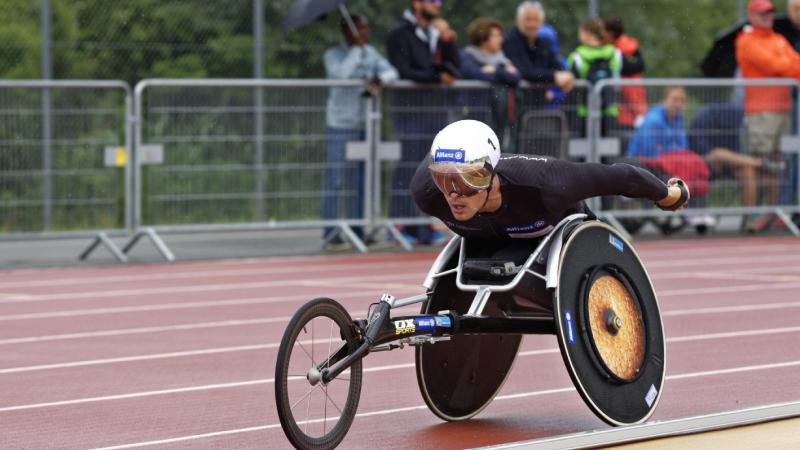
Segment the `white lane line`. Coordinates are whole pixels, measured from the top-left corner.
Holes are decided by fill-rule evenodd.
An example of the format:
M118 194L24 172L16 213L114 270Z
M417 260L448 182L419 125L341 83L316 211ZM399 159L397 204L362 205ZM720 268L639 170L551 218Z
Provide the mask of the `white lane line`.
M190 351L173 352L153 354L89 360L77 361L53 364L20 367L0 369L0 374L8 374L37 371L112 364L173 358L204 355L260 350L276 348L281 344L278 343L272 343L268 344L258 344L239 346L202 349Z
M91 315L130 313L184 309L221 307L251 305L282 303L298 301L307 301L313 298L331 296L317 293L293 295L225 300L218 300L194 302L184 302L148 305L71 310L55 311L39 313L28 313L0 316L0 321L28 320L73 317ZM357 298L346 299L339 302L360 300L369 301L363 297L370 293L362 289L357 291L338 293L334 296L340 298L353 296ZM379 298L381 292L377 289L375 300ZM422 289L416 288L411 292L418 293Z
M30 366L24 366L0 369L0 375L78 367L95 366L174 358L240 352L279 348L280 342L239 346L201 349L187 351L162 353L78 361ZM715 339L721 339L800 332L800 327L786 327L784 328L771 328L699 335L667 338L667 343ZM536 350L519 352L519 356L532 356L558 352L558 347ZM368 371L389 370L374 368ZM405 367L405 365L389 366L390 367Z
M297 274L299 270L297 267L262 267L257 268L205 270L135 274L129 274L104 276L77 277L36 280L14 281L0 282L0 288L18 288L68 286L90 284L113 283L143 281L176 280L215 277L216 278L255 275L266 275ZM330 272L346 270L354 270L359 271L368 269L397 268L398 263L365 263L315 265L306 265L301 268L303 273L316 272ZM419 261L420 266L428 266L424 261Z
M731 265L747 267L750 264L774 264L786 262L787 263L795 263L800 262L800 256L796 254L779 256L771 255L746 257L748 258L714 257L708 258L655 260L643 259L644 264L648 269L653 268L684 267L698 266L711 267L723 265Z
M270 383L274 382L274 379L261 379L254 380L226 383L170 389L115 395L44 403L15 406L0 408L0 413L43 408L92 403L107 401L123 400L137 398L182 393L203 391L213 389L236 388Z
M255 259L250 261L222 261L215 265L229 266L239 262L244 262L250 266L254 263L260 263L265 267L222 269L212 269L205 266L192 270L192 263L185 265L186 270L136 274L96 274L92 276L80 276L73 271L66 273L62 270L36 269L39 274L47 274L46 279L11 281L0 281L0 288L17 287L41 287L143 281L203 278L209 276L219 277L268 274L297 273L297 267L272 267L267 265L277 261L266 259ZM398 262L380 262L358 261L349 263L300 258L297 263L311 262L315 264L302 266L304 271L327 272L345 269L357 270L362 268L397 267ZM760 246L725 247L713 250L728 256L740 254L751 255L756 251L761 253L778 250L782 251L782 257L789 253L796 254L796 250L789 248L785 245L766 245ZM659 250L642 252L647 261L656 261L677 256L685 258L690 255L708 256L709 249L687 249L687 250L672 252ZM408 262L424 266L426 270L430 262L422 260ZM51 278L59 274L67 275L67 278ZM13 272L7 278L13 278Z
M754 304L747 305L712 307L689 309L671 310L662 312L662 316L677 316L703 314L731 313L736 312L755 311L796 308L800 307L800 302L780 302L776 303Z
M742 285L734 285L713 287L664 290L656 292L658 297L680 296L729 293L750 292L772 290L794 289L800 287L800 282L791 282L789 283L778 283L766 284L762 283Z
M153 333L214 328L242 326L280 322L288 322L292 316L285 316L283 317L275 317L254 319L238 320L231 320L172 325L166 326L159 326L119 329L99 331L38 336L4 339L0 340L0 345L35 343L53 341L81 339L91 338Z
M120 329L78 333L38 336L14 338L0 340L0 345L31 343L47 341L66 340L99 337L186 330L234 326L244 326L263 323L288 322L290 316L278 317L255 319L237 319L222 321L136 328ZM780 309L800 308L800 302L780 302L778 303L771 303L731 306L700 308L662 311L662 316L675 316L709 314L754 311L762 311ZM393 311L401 312L405 309L414 309L413 305L405 308L398 308ZM69 315L84 315L81 311ZM109 313L105 310L100 310L102 314ZM265 303L260 300L256 300L255 303ZM1 315L0 320L4 320ZM782 330L787 328L778 328Z
M283 296L268 298L253 298L222 300L214 300L195 302L187 302L134 306L113 307L72 310L4 315L0 316L0 321L27 320L72 317L91 315L113 314L182 309L217 307L280 303L300 300L304 301L314 297L331 295L311 294L303 294L299 295ZM738 285L706 288L695 288L672 290L657 290L658 297L681 296L748 291L758 291L790 289L800 287L800 282L796 283L781 283ZM386 288L385 284L379 284L373 285L365 283L355 285L363 290L340 293L336 293L333 297L340 299L357 295L361 298L364 294L363 289L374 287L377 292ZM331 280L332 286L340 288L348 286L344 283ZM414 289L409 288L407 293L421 293L423 288L414 286ZM795 307L793 303L785 303L780 307ZM395 289L401 289L405 286L396 284Z
M158 445L195 440L220 436L273 429L280 427L280 423L267 425L228 430L157 440L134 443L98 448L93 450L114 450ZM800 360L780 363L737 367L732 368L672 375L666 377L666 380L673 380L720 375L799 366ZM573 385L568 387L503 395L495 397L494 401L501 401L572 392L576 391ZM380 410L356 414L356 418L385 415L427 409L426 404L408 407ZM319 422L324 419L316 419L297 423L301 424Z
M187 285L163 287L91 291L45 294L29 294L25 297L0 299L0 303L39 302L61 300L92 299L100 299L147 295L239 290L286 286L316 286L322 283L333 286L339 283L359 283L367 281L390 282L397 280L417 280L421 283L424 276L423 270L398 274L363 275L354 277L334 277L328 278L320 277L308 279L280 280L242 283L218 283L203 285ZM735 258L717 258L671 261L654 261L646 263L647 267L682 267L697 265L709 266L754 264L765 263L772 265L782 262L800 262L800 256L791 255L787 257L773 256L769 257Z
M281 280L271 281L240 283L218 283L202 285L190 285L150 288L93 291L34 295L30 295L25 298L0 300L0 304L38 302L59 300L104 299L131 296L142 296L146 295L230 291L278 287L303 286L317 286L313 283L319 280L313 279L303 279ZM395 274L365 275L354 277L341 277L328 279L331 285L335 286L338 282L356 282L360 280L369 281L389 281L399 279L407 279L413 276L417 278L421 284L425 275L418 272Z
M269 378L217 384L194 386L187 387L131 393L87 398L43 403L4 407L0 408L0 413L7 412L62 406L120 400L165 395L220 389L235 388L257 385L274 383L274 378ZM378 372L392 370L414 368L414 363L409 364L405 364L381 366L363 369L363 373Z

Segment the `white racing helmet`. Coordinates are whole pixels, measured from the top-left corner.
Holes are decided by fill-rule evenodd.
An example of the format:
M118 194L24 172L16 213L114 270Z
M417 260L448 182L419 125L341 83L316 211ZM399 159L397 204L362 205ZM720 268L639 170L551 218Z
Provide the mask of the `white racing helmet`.
M494 131L489 126L482 122L474 120L461 120L448 125L439 132L434 139L430 151L431 162L429 166L433 180L439 189L446 194L453 192L465 196L471 196L477 194L480 190L490 190L495 167L499 160L501 151L498 138Z

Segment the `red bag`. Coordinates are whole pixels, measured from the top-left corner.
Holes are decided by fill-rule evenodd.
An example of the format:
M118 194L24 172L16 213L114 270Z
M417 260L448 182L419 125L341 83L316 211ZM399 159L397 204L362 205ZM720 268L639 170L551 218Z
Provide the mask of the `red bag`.
M689 150L671 150L653 158L643 160L644 164L649 167L659 169L666 173L670 177L678 177L685 181L693 195L700 195L707 194L709 190L709 183L710 171L705 160L697 154Z

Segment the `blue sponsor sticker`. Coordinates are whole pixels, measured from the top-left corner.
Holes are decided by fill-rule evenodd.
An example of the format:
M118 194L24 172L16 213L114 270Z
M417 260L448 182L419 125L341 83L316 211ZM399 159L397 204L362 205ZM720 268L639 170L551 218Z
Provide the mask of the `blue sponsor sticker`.
M465 151L458 149L437 149L434 155L433 162L465 162Z
M609 243L616 248L621 252L625 251L624 250L624 245L622 241L618 238L612 234L609 234Z
M539 230L548 225L547 221L543 219L540 219L531 224L511 226L504 227L504 231L509 234L514 233L521 233L530 232L534 231Z
M415 319L416 329L420 331L434 330L436 325L434 317L424 317Z
M566 325L567 339L569 344L575 344L575 338L573 325L572 318L572 312L569 310L565 310L565 319Z
M449 316L436 316L435 319L435 323L437 327L451 327L451 320Z

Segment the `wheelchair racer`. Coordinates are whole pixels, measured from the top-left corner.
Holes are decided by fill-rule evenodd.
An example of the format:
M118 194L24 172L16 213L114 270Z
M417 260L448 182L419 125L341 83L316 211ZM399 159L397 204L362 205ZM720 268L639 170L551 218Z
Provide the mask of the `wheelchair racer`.
M434 139L429 154L417 169L410 186L414 200L422 211L439 219L455 233L464 237L506 241L511 238L538 238L550 232L558 221L570 213L582 212L594 217L582 201L588 198L611 195L650 199L662 210L675 211L683 208L689 199L689 190L681 180L673 178L665 184L647 170L626 164L579 163L543 156L516 154L502 156L498 138L494 131L485 123L474 120L461 120L444 127Z

